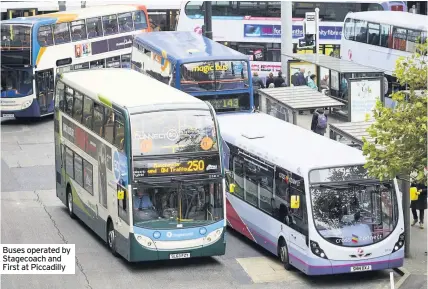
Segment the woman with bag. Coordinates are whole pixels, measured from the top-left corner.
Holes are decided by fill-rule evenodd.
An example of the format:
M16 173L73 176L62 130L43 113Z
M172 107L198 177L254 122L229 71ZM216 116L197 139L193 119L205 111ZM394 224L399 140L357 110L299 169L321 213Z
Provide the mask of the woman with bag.
M412 185L412 187L416 187L417 193L417 199L411 201L411 208L413 216L413 221L412 226L414 226L418 221L417 209L418 211L419 209L419 225L422 230L424 227L424 212L427 208L427 186L425 185L415 184L417 185Z

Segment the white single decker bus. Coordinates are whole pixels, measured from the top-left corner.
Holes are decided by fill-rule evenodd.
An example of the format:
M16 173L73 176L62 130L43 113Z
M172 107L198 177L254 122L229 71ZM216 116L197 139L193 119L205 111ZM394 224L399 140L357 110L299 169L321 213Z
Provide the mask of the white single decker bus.
M225 160L227 180L230 189L227 195L227 220L229 226L272 253L278 256L287 270L294 267L309 275L320 275L379 270L403 266L405 240L401 196L395 179L381 181L369 176L363 165L367 162L361 151L265 114L255 113L253 114L227 114L218 116L223 139L229 147L228 160Z
M211 105L133 70L112 68L105 69L65 72L57 78L55 98L55 121L56 195L67 206L70 216L79 218L106 242L114 255L119 254L130 262L166 259L173 259L220 255L225 254L225 182L221 154L222 147L215 111Z

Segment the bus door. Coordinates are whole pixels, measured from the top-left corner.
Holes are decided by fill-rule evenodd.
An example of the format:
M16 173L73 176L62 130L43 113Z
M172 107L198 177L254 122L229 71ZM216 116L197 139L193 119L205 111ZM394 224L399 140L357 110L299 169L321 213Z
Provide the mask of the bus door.
M53 69L47 69L49 70L44 70L36 72L36 94L37 100L39 104L40 110L40 115L46 114L53 111L53 104L52 99L53 101L54 87L54 78Z

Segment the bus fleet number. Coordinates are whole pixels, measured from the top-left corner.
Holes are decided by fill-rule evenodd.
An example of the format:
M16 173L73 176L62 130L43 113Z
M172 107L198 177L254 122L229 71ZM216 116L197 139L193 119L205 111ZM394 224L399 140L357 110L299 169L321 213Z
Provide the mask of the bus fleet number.
M205 167L204 161L202 160L196 161L198 160L193 160L195 161L189 161L187 162L188 166L188 170L189 172L196 171L203 171Z

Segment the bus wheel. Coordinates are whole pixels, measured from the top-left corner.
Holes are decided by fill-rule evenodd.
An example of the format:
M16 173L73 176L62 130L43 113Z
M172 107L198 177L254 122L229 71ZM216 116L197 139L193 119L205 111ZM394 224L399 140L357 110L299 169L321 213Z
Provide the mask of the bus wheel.
M109 218L107 229L107 243L110 250L113 255L114 256L118 256L116 249L116 235L114 227L112 222Z
M289 263L289 259L288 248L286 243L282 238L280 242L279 251L280 259L283 264L284 268L288 271L289 271L292 269L292 265Z
M71 189L68 185L67 190L67 206L69 214L72 219L75 219L76 216L75 216L73 208L73 198Z

